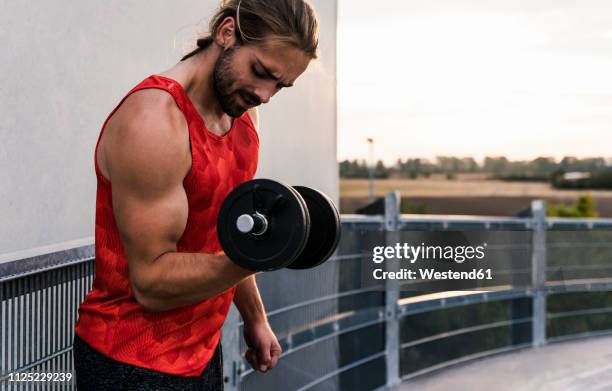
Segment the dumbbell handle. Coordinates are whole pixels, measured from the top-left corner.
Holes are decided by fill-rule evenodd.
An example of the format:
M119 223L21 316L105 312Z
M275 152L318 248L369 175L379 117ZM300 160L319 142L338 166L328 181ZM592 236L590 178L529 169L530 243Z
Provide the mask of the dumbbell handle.
M244 214L238 217L236 224L237 229L242 233L247 234L251 234L255 236L261 235L265 233L268 227L268 222L265 216L257 212L251 214Z

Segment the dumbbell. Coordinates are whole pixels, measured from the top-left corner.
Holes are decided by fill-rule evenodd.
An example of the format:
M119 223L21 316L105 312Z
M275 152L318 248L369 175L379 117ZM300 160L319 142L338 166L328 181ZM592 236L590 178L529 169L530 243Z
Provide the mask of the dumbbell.
M217 229L219 241L226 255L234 262L244 268L255 271L269 271L286 267L292 269L306 269L315 267L325 262L334 252L338 244L340 236L340 221L339 214L333 202L324 194L316 190L302 186L289 186L280 182L267 179L256 179L237 186L225 199L220 208L217 224Z

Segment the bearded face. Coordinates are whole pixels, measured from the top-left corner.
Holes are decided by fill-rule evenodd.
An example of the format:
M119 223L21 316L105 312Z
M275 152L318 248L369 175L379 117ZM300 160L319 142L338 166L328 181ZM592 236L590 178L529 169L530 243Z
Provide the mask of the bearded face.
M236 52L240 45L236 44L223 52L216 61L213 74L213 86L220 105L223 111L228 115L235 118L244 114L248 109L260 105L261 101L257 95L248 91L244 88L237 87L237 77L232 60Z
M305 70L311 59L300 49L283 42L271 39L265 42L257 44L245 44L233 42L220 53L214 65L213 74L213 88L218 102L224 113L234 118L242 116L246 111L263 103L268 103L273 96L283 88L291 87L295 81Z

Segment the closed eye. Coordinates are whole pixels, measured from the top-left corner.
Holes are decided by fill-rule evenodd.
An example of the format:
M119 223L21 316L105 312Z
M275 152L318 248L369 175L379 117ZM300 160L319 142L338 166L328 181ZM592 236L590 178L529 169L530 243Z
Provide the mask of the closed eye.
M256 66L253 66L252 69L253 74L257 77L262 79L266 79L269 77L268 74L262 71L258 70Z
M288 88L293 86L293 84L286 84L279 81L279 77L276 76L262 64L259 62L252 66L252 71L255 76L262 79L269 79L274 80L278 82L277 87L279 90L283 88ZM262 68L263 69L259 69L258 66Z

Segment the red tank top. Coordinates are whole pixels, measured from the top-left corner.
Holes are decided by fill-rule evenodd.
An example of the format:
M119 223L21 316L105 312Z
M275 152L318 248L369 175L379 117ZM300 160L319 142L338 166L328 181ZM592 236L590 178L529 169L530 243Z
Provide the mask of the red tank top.
M111 184L99 171L95 151L94 162L97 180L95 240L95 276L92 288L79 308L79 317L75 327L76 334L99 352L117 361L162 372L186 377L200 375L210 360L219 341L222 326L233 298L235 287L223 293L195 304L168 311L156 313L145 311L135 299L129 282L128 265L112 209ZM247 113L234 120L230 131L223 138L207 130L203 120L178 82L162 76L154 75L144 80L128 93L108 117L101 130L96 149L108 120L131 93L142 89L153 88L162 89L172 95L188 124L193 166L183 182L188 201L188 218L184 233L176 245L179 252L210 253L222 251L217 237L216 222L219 208L226 195L240 183L252 179L257 168L259 141L256 131Z

